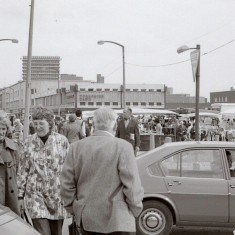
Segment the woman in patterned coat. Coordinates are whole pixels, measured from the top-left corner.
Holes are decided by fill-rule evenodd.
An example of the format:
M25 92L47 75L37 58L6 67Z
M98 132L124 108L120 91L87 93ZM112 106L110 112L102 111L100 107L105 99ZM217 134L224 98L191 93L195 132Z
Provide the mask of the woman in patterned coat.
M68 152L69 144L66 137L53 131L54 121L54 116L52 111L42 107L37 107L32 115L33 123L36 133L28 137L25 141L23 149L20 158L18 176L18 199L25 199L26 206L33 223L35 229L43 235L62 235L62 230L63 220L69 217L69 215L64 208L63 205L60 194L60 182L59 178L63 164ZM20 200L20 206L24 208L24 200Z

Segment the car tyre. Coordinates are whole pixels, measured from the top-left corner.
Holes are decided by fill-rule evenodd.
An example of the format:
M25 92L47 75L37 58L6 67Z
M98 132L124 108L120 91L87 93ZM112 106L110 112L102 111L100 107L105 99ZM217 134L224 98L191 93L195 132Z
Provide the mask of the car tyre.
M137 234L140 235L168 235L170 232L172 228L173 222L173 217L171 212L167 206L161 202L157 201L154 201L150 200L152 201L147 201L143 202L143 210L137 219L137 226L136 224L137 230Z

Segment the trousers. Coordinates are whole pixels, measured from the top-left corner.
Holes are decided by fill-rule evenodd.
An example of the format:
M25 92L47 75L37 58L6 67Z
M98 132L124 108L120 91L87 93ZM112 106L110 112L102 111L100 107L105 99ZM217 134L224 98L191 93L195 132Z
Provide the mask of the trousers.
M136 235L136 232L123 232L119 231L117 232L105 233L105 235ZM88 231L85 231L81 225L81 231L82 235L104 235L104 233L100 233Z
M34 227L37 231L43 235L62 235L62 231L63 221L64 221L63 219L57 220L52 220L40 218L41 219L32 219L32 222Z

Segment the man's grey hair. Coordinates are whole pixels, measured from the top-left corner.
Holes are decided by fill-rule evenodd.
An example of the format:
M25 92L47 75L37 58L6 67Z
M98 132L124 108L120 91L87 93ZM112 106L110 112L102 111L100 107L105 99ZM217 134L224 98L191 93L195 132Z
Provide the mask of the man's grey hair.
M114 110L110 109L112 108L107 108L103 107L105 108L100 108L96 110L95 109L93 121L94 121L95 130L108 130L113 128L115 124L117 119L117 115Z

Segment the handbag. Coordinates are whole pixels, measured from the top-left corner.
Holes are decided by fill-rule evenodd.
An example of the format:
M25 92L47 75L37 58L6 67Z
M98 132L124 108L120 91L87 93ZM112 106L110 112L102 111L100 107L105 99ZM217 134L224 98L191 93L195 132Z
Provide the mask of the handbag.
M80 231L75 222L74 218L73 217L72 223L68 226L69 234L70 235L81 235Z

